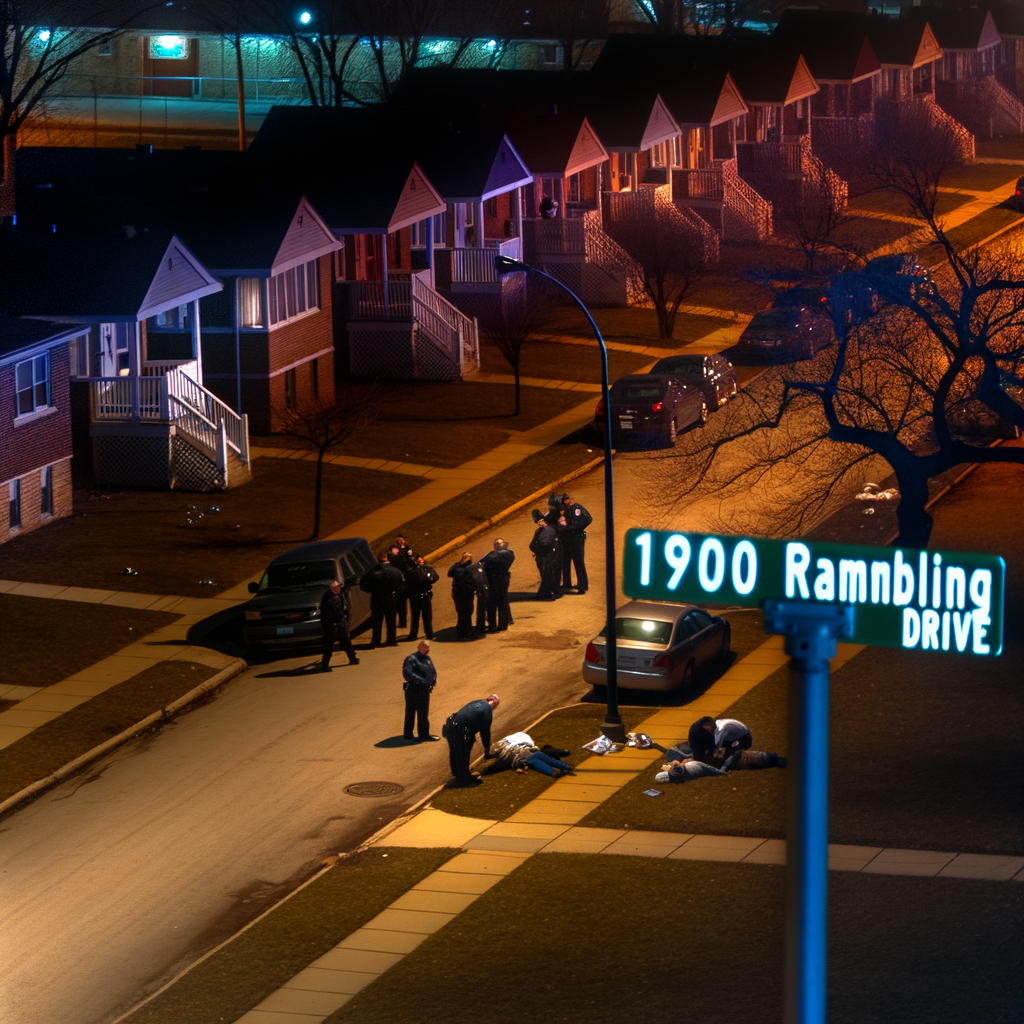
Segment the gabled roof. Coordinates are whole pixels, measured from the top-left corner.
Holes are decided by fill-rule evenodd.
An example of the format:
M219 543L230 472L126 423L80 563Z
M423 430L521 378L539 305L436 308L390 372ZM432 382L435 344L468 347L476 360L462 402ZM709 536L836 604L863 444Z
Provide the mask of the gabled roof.
M608 159L608 153L588 119L579 109L568 108L563 104L555 104L552 109L538 106L526 107L498 107L488 111L488 119L507 133L535 177L559 177L568 176L597 165Z
M222 290L222 285L177 236L142 232L129 239L120 231L90 234L70 230L54 233L29 230L21 227L8 228L0 246L0 311L13 315L38 317L61 323L137 322L174 307Z
M446 203L414 157L410 144L391 123L372 112L293 106L272 106L248 153L267 178L299 183L335 234L379 234L394 231L445 210Z
M789 9L783 12L772 38L781 45L802 53L812 74L819 84L851 84L871 77L880 72L881 66L869 39L864 15L856 12L823 10Z
M927 21L920 19L908 19L898 20L875 16L865 16L869 38L876 55L883 67L900 68L917 68L942 56L942 50L932 29Z
M532 181L533 177L519 153L506 135L500 131L472 131L448 132L416 151L425 172L446 202L479 202L510 191Z
M680 130L665 100L653 89L643 89L632 92L592 88L575 90L577 98L605 148L609 150L639 152L677 136Z
M1024 4L1016 3L1011 0L1003 0L1003 2L996 2L990 4L992 14L999 33L1002 38L1024 37Z
M606 80L612 79L622 88L630 82L655 80L662 84L699 68L723 70L728 73L746 104L785 105L814 94L819 89L800 53L776 46L769 37L697 36L662 36L631 34L611 34L595 64L593 74Z
M660 90L669 105L674 117L681 127L713 127L747 113L748 109L731 75L723 69L701 68L679 77L675 83L665 86Z
M88 325L59 326L47 321L36 320L0 313L0 366L24 358L28 358L47 348L64 343L73 338L88 332Z
M907 13L908 19L915 22L928 21L942 50L980 51L1000 43L1000 34L991 12L984 8L951 9L936 7L910 7Z

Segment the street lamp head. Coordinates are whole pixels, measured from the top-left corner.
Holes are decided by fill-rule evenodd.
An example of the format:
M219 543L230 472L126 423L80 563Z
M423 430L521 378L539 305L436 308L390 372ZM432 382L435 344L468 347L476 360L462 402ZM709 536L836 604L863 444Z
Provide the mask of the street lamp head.
M302 25L309 25L312 20L312 14L309 10L304 10L299 14L298 19Z
M498 276L515 272L525 272L530 269L525 263L502 255L498 255L494 257L494 266Z

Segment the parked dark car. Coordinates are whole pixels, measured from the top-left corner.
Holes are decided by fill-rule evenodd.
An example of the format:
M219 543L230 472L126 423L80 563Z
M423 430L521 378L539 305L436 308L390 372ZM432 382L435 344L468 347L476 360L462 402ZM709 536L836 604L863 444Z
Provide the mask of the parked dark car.
M675 442L678 431L692 424L705 422L708 415L708 407L702 391L696 387L689 386L673 376L652 373L620 377L610 388L611 422L613 444L617 447L632 444L640 445L659 442L671 444ZM603 431L604 413L603 400L597 403L594 425L596 430Z
M790 307L794 306L821 309L826 312L830 312L828 286L824 285L817 286L801 286L788 288L778 293L773 303L773 308Z
M785 363L811 358L834 341L835 335L831 318L818 310L803 306L773 308L755 314L742 333L737 344L728 350L731 361L739 365L756 365L766 363Z
M361 537L305 544L279 556L271 562L258 584L252 582L248 587L255 596L243 606L245 618L242 634L247 645L254 648L278 648L318 643L322 633L319 602L329 584L336 579L349 584L350 630L354 633L369 617L369 595L357 587L361 575L378 563L366 540Z
M653 374L667 374L675 377L687 384L701 389L709 410L714 411L737 394L738 386L735 372L731 363L723 356L716 354L703 355L697 354L686 354L667 357L657 361L651 369Z
M632 601L616 610L617 684L622 688L656 690L690 689L697 671L715 661L724 662L731 649L731 628L726 620L694 605ZM584 680L595 686L605 685L607 677L606 628L586 648L583 669Z
M930 276L920 263L914 253L894 253L872 259L867 261L860 275L866 283L872 311L879 309L885 302L902 301L911 296L916 296L921 290L930 286Z

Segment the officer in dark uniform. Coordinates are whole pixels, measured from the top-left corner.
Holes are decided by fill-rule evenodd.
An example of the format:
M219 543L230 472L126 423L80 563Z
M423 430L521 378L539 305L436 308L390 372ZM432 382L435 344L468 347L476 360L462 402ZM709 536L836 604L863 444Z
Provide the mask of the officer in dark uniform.
M420 641L416 651L407 656L403 664L403 686L405 698L404 738L408 740L414 739L413 731L414 719L418 727L418 737L421 741L436 740L440 738L429 733L429 710L430 696L436 684L437 673L429 654L430 648L426 641Z
M494 709L500 704L500 699L495 693L485 699L472 701L448 718L442 730L442 735L448 740L451 772L459 786L478 785L481 781L480 775L470 772L471 752L475 738L479 734L485 757L490 757L490 733Z
M388 550L387 557L389 562L401 571L404 577L415 564L414 559L410 557L411 553L406 545L404 537L398 537ZM396 604L398 626L401 630L407 627L407 594L404 589L397 595Z
M537 595L539 599L554 600L562 596L560 584L561 574L561 559L557 534L554 528L536 508L531 514L537 527L529 548L534 554L541 580Z
M510 569L516 557L504 539L498 537L494 542L494 549L483 557L481 563L487 576L489 588L488 615L488 632L505 631L513 621L508 596L510 581Z
M347 591L338 580L334 580L329 586L320 601L320 615L323 634L323 652L320 672L331 672L330 662L334 645L336 641L349 658L349 664L358 664L359 660L352 645L349 630L350 609Z
M396 611L398 594L405 592L404 576L398 568L389 563L385 555L381 554L378 565L364 573L360 581L360 588L371 595L372 646L378 646L381 642L382 623L386 625L387 646L396 646Z
M473 562L471 553L465 551L459 561L450 567L448 575L452 580L452 596L457 614L456 637L461 640L473 638L473 602L476 595L476 588L471 569Z
M407 572L405 577L408 594L411 619L409 640L417 638L421 614L425 636L428 640L433 639L432 616L432 585L438 582L439 576L433 568L425 563L423 558L410 551L409 555L414 561L413 567Z
M485 634L487 629L486 617L490 601L489 592L489 581L482 560L471 564L470 572L475 591L476 605L476 618L475 631L479 634Z
M589 512L581 505L573 502L567 493L558 497L559 519L560 525L559 532L562 554L562 586L569 589L572 585L572 570L575 565L577 594L585 594L588 589L588 577L585 565L585 550L586 530L593 520Z

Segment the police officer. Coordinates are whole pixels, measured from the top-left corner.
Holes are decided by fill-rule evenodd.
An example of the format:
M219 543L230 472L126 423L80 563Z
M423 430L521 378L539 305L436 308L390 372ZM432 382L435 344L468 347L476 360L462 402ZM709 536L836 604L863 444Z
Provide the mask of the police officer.
M504 539L498 537L494 542L494 549L483 557L480 562L487 576L489 589L489 597L487 610L488 624L488 632L505 631L513 621L508 596L510 581L510 569L516 557Z
M558 539L555 529L536 508L532 513L533 520L538 525L530 545L530 550L534 554L541 580L537 595L539 599L554 600L562 596L560 584L561 574L561 564Z
M486 616L490 601L489 592L489 581L482 560L471 564L470 569L471 577L474 586L476 602L476 620L475 629L476 633L481 635L485 634L487 629Z
M394 544L389 547L387 555L388 561L402 572L404 578L415 563L411 555L410 549L406 546L404 537L398 536ZM398 627L404 629L407 624L407 594L405 588L396 596L396 604Z
M585 550L586 530L593 520L589 512L581 505L573 502L568 494L563 493L558 499L559 515L559 535L562 552L562 586L569 589L572 585L572 570L574 565L577 579L576 588L578 594L586 594L588 587L588 577L585 565Z
M428 640L433 639L432 616L432 585L440 579L435 569L426 564L423 558L410 551L409 554L414 563L412 568L407 572L405 577L408 594L411 619L409 640L417 638L421 614L425 636Z
M320 615L323 634L323 650L320 672L331 672L330 662L334 645L336 641L349 658L349 664L358 664L359 660L352 645L349 630L350 609L347 591L338 580L334 580L329 586L320 601Z
M430 697L437 680L437 672L429 655L430 647L426 641L420 641L416 651L407 656L403 664L403 670L405 701L404 738L408 740L414 739L413 730L414 720L418 726L418 737L420 741L439 740L439 736L431 735L429 731L429 709Z
M459 561L449 568L448 577L452 579L452 596L457 614L456 637L461 640L473 638L473 603L476 592L476 588L471 568L473 563L471 552L464 552Z
M482 781L479 775L470 771L470 760L472 747L477 734L479 733L485 757L490 757L490 733L494 709L500 704L500 699L495 693L484 699L472 701L448 718L441 732L448 742L451 773L459 786L478 785Z
M382 624L386 625L387 646L396 646L396 615L398 594L405 591L404 577L399 569L387 561L386 553L381 553L378 564L363 575L360 581L360 588L366 592L370 593L371 599L372 646L378 646L381 642Z

